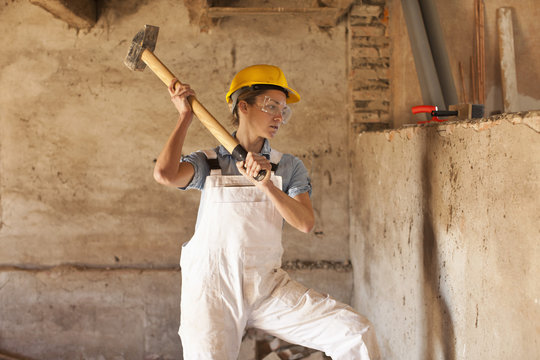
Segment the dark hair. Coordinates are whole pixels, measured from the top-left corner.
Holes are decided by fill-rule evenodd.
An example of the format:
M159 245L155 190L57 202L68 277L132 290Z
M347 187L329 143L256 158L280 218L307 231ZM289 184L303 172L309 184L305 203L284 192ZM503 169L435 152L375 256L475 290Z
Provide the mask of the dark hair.
M250 105L255 105L256 97L265 93L266 91L271 89L283 91L288 98L289 96L288 91L281 87L273 85L261 84L255 84L250 87L244 92L239 95L237 99L235 108L233 109L232 114L231 122L233 126L237 127L239 126L238 105L240 101L244 101Z

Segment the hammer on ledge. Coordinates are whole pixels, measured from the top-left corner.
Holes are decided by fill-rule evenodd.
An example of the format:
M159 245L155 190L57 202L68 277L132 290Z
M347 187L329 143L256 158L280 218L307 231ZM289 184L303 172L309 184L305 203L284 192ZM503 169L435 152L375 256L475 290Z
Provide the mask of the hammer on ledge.
M159 27L150 25L145 25L143 29L137 33L133 39L126 57L124 61L125 65L132 70L139 71L143 71L147 66L168 86L175 77L171 72L153 53L156 45ZM194 96L189 96L188 100L195 115L201 122L211 133L232 155L236 161L244 161L248 153L238 142L208 111ZM259 181L263 179L266 174L266 170L261 170L255 179Z

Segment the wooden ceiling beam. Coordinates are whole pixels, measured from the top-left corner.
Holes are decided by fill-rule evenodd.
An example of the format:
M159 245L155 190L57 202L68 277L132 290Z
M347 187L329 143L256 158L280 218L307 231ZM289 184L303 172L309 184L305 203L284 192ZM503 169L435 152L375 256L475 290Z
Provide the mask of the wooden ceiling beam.
M94 26L97 20L97 0L29 0L33 4L39 6L69 25L78 29L85 29Z
M226 17L255 16L266 15L295 15L306 16L314 20L319 26L335 26L338 20L348 9L331 8L327 7L292 8L282 7L247 7L243 8L237 7L210 7L207 11L207 16L212 19L216 19Z

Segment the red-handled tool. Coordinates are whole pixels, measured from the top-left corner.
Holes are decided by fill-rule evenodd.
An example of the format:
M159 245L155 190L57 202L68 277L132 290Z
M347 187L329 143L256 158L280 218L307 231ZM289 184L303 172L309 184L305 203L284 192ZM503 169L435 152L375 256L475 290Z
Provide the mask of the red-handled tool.
M471 119L482 118L484 114L484 105L478 104L459 104L457 105L451 105L449 110L438 110L437 106L424 105L416 106L412 107L412 114L425 113L429 113L433 117L429 120L423 121L418 121L417 124L422 124L432 122L443 122L449 119L439 119L439 117L448 117L453 116L460 120L467 119Z
M457 116L458 112L456 111L439 111L437 106L421 105L412 107L412 114L425 113L429 113L433 117L429 120L423 121L419 121L416 123L421 124L428 123L433 121L438 122L443 122L447 119L439 119L438 116Z

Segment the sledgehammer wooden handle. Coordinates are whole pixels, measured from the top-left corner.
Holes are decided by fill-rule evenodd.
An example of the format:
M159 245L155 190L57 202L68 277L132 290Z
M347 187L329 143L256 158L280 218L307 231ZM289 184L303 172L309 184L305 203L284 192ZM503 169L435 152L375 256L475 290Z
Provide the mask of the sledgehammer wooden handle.
M212 134L231 154L239 144L237 140L232 137L228 132L208 111L195 97L191 96L188 99L195 115ZM146 49L142 54L141 58L160 79L168 86L175 77L167 67L150 51Z
M188 100L192 108L193 112L201 122L211 133L232 155L237 161L244 161L247 155L247 152L239 143L209 112L194 96L189 96ZM175 77L169 69L149 50L145 49L141 55L141 58L154 73L168 86ZM266 175L266 170L261 170L255 179L259 181L263 179Z

